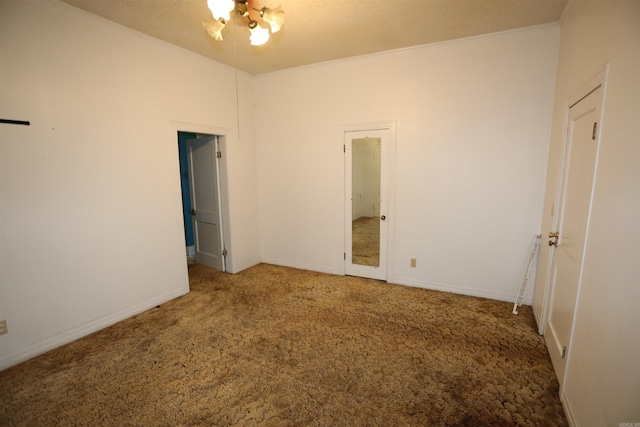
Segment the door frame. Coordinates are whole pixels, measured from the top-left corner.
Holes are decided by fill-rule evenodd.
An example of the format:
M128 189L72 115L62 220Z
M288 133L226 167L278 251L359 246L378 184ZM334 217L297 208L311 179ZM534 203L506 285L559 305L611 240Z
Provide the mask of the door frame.
M550 232L554 232L558 230L560 218L560 208L569 153L568 149L571 108L598 89L602 89L602 102L598 118L597 143L594 165L594 173L591 185L591 192L586 224L584 244L582 250L582 259L576 292L576 297L569 341L567 345L567 356L563 377L559 378L560 394L562 395L568 370L571 361L573 337L575 331L576 315L579 305L582 282L582 273L584 268L586 249L588 245L592 206L593 206L593 194L595 189L601 145L601 139L606 96L606 86L608 71L608 65L598 73L566 100L564 110L563 135L561 159L555 191L553 219ZM546 337L549 315L553 301L553 272L555 248L551 246L548 257L542 308L539 330L540 334ZM547 342L544 338L548 351L551 351Z
M188 123L175 121L171 121L173 133L173 140L177 141L177 132L188 132L213 136L217 136L218 148L223 154L221 158L217 159L218 163L218 184L223 245L227 252L223 263L224 271L228 271L229 267L232 263L233 249L231 244L230 233L229 197L228 188L228 151L227 146L231 129L207 125ZM183 215L181 194L178 200L178 208L183 221L185 216ZM178 148L176 143L176 166L179 158ZM180 185L180 176L178 167L177 181ZM186 257L184 257L185 267L187 263ZM181 228L184 233L184 227Z
M395 237L396 215L396 139L397 135L396 131L397 123L394 121L383 121L345 125L340 126L340 133L336 140L339 141L339 149L342 154L343 168L342 184L343 190L342 198L343 202L342 212L343 220L341 246L337 252L339 257L338 265L342 266L340 270L340 275L346 275L346 258L345 251L347 239L346 233L347 225L346 216L347 208L345 195L347 191L346 184L347 180L346 173L346 156L344 151L346 132L389 131L389 137L387 155L387 185L388 189L387 226L387 259L379 262L385 262L387 270L386 279L387 282L393 282L395 275Z

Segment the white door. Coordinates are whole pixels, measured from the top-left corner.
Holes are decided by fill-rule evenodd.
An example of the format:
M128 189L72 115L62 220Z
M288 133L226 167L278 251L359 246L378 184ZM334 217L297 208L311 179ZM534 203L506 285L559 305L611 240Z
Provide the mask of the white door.
M222 230L220 206L219 181L217 151L217 136L187 140L188 146L189 176L191 193L193 229L194 233L195 258L196 262L223 271L225 270L224 266Z
M555 245L551 266L551 297L547 322L544 335L555 370L561 385L563 384L567 358L570 347L573 322L581 277L583 257L587 233L599 140L599 124L601 113L603 87L599 85L596 89L570 107L563 162L564 164L561 182L557 228L549 233L549 245Z
M364 131L349 131L344 133L345 170L345 274L382 280L387 280L388 177L388 154L390 139L390 129Z

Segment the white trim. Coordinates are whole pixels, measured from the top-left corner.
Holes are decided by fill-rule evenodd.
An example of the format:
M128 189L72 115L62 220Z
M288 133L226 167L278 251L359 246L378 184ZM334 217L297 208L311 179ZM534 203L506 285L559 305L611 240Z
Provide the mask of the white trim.
M565 394L564 389L560 394L560 398L569 426L574 427L578 425L574 413L573 408L571 404L567 399L566 392Z
M381 56L397 54L439 47L472 41L476 41L513 34L547 28L559 28L558 22L553 22L544 24L530 26L485 34L470 36L435 42L427 43L415 46L405 47L343 58L293 67L252 75L256 78L273 75L280 73L292 72L296 73L302 70L312 68L319 66L328 66L339 63L346 63Z
M69 343L134 316L152 308L189 293L189 283L183 283L180 288L145 302L91 321L80 326L69 330L31 345L18 351L12 352L0 358L0 370L2 370Z
M58 8L75 14L105 27L113 29L153 44L166 47L191 57L215 66L223 67L232 72L238 71L251 76L253 75L243 70L237 70L232 66L228 65L210 57L203 55L160 39L147 34L140 31L123 25L93 13L83 10L76 6L57 0L49 0L51 5Z
M229 128L213 126L214 125L208 125L176 121L170 120L171 125L175 129L176 133L180 131L187 132L205 134L223 136L227 136L231 133L231 129Z
M227 272L227 262L226 258L228 254L225 254L227 243L225 236L224 227L228 217L222 211L224 205L222 193L222 174L221 170L222 166L222 158L217 156L218 152L222 153L222 140L227 138L224 136L216 135L214 143L214 149L216 153L214 160L216 164L216 179L217 187L216 191L217 195L218 213L218 220L220 224L219 228L221 232L220 240L220 253L222 260L222 271Z
M609 70L609 63L607 62L604 67L597 72L588 82L584 84L578 89L567 100L568 109L573 106L580 100L584 98L600 86L604 87L603 88L603 105L605 95L606 83Z
M412 278L397 277L394 281L388 280L387 282L394 284L430 290L452 293L463 295L513 303L513 294L510 292L500 292L490 289L481 289L474 287L437 282L416 280ZM339 276L344 276L344 272L340 269L332 266L304 263L277 258L265 258L261 262L268 264L324 273ZM523 299L523 305L531 305L532 301L530 297Z
M165 41L129 27L123 25L59 0L49 0L52 5L91 20L101 25L115 29L151 43L164 46L217 66L223 67L231 71L243 73L253 78L291 71L296 72L302 69L314 67L320 65L329 65L337 63L360 60L364 58L414 51L434 47L496 37L539 29L559 27L565 12L572 0L565 7L559 21L548 23L483 34L427 43L415 46L405 47L383 51L314 63L255 74L249 72L224 63L219 60L187 49Z
M218 170L219 177L218 182L221 207L222 222L223 240L224 248L227 252L224 262L226 272L234 273L243 269L234 270L231 234L231 227L232 219L230 213L230 205L229 186L228 182L230 161L229 159L230 151L228 147L228 142L230 138L227 134L231 131L227 129L226 133L218 134L218 146L221 153L222 151L222 158L219 159Z
M295 268L310 271L312 271L330 274L338 276L344 276L344 272L334 266L312 264L294 261L284 260L286 259L274 258L267 257L262 260L262 263L275 265L279 266Z
M233 265L227 264L227 273L235 274L255 266L264 262L261 258L253 258L245 261L237 265ZM229 259L229 254L228 257Z
M541 322L541 314L533 303L531 303L533 315L534 315L534 319L536 323L537 326L538 324L538 332L540 335L544 335L543 334L541 327L542 323Z
M397 121L388 121L370 122L351 124L343 124L339 126L340 135L337 139L340 145L345 146L345 137L347 132L355 132L388 131L389 137L387 155L387 197L388 201L387 208L387 249L386 272L386 281L392 283L395 279L395 235L396 213L396 182L397 140ZM343 232L340 250L338 252L340 269L338 274L346 275L346 261L344 257L347 239L347 225L345 222L342 228ZM347 181L346 174L346 168L344 164L346 157L346 152L343 161L343 174L342 178L343 194L346 194L346 185ZM343 221L346 221L346 201L343 195Z
M417 280L413 278L400 277L396 277L392 283L425 289L452 293L469 296L484 298L512 303L513 303L513 292L502 292L493 290L454 284L422 280ZM532 297L525 297L522 301L522 305L532 305Z

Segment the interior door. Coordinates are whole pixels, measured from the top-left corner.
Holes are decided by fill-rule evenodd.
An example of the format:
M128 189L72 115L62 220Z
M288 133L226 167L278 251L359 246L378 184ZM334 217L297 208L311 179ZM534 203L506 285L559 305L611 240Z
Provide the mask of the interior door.
M555 370L561 385L565 374L567 357L570 350L572 327L581 278L583 256L587 234L599 139L598 123L601 116L603 87L599 86L570 107L563 162L564 168L561 183L557 228L549 233L549 245L554 246L551 265L551 296L547 324L544 335Z
M195 256L196 262L223 271L225 270L224 264L222 230L220 206L218 161L217 163L218 142L216 136L188 140L189 177L191 188L192 216L194 236Z
M356 131L344 132L345 162L345 274L350 275L385 280L387 279L388 179L388 156L390 132L387 128L380 130Z

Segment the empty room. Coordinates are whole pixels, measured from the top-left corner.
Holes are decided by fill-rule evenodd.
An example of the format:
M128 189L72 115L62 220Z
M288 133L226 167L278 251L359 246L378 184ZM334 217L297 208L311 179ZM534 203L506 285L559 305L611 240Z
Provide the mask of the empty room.
M196 0L180 1L0 0L0 425L507 425L638 426L640 419L640 147L640 4L634 0L402 0L390 1Z

